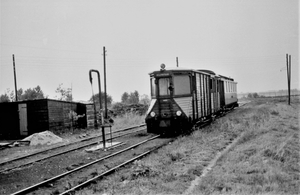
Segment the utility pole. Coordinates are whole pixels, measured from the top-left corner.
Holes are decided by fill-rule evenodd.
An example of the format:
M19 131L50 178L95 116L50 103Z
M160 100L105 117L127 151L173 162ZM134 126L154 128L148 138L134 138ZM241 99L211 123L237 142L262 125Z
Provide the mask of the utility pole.
M176 63L177 67L179 67L178 58L177 56L176 58Z
M105 107L105 119L107 119L107 98L106 83L106 57L105 59L106 55L106 51L104 46L103 48L103 52L104 62L104 91Z
M288 103L290 106L290 88L291 82L290 84L291 80L291 55L286 54L287 68L287 74L288 90Z
M290 102L291 92L290 94L291 88L291 55L289 55L289 93L288 91L289 95L289 104L290 106Z
M15 91L15 101L17 102L18 101L17 86L16 77L15 62L14 54L12 55L13 59L13 63L14 77Z

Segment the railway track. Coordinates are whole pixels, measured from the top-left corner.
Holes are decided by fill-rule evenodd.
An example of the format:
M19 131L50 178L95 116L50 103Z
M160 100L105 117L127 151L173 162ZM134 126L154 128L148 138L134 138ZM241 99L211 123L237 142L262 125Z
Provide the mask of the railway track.
M55 176L51 178L35 184L18 191L12 194L25 194L29 193L34 192L34 194L68 194L94 182L95 180L99 180L104 176L114 172L116 170L123 166L132 162L156 150L165 144L156 144L146 151L142 151L138 153L136 151L135 156L129 159L124 157L116 157L132 149L138 147L139 143L124 149L118 151L112 154L110 154L88 163L74 169ZM105 161L101 166L106 168L103 168L99 171L99 169L94 167L97 171L89 175L89 177L85 176L84 180L77 181L73 181L76 176L69 176L71 175L81 171L84 169L90 169L89 167L97 165L99 168L101 161ZM116 164L112 165L106 164L106 160L114 157L122 160ZM58 180L64 179L68 181L71 181L72 185L64 186L65 187L59 186L59 183L64 183ZM160 136L156 136L141 142L145 143L158 138ZM206 123L201 123L200 128L209 124L212 121L206 121ZM234 109L227 112L226 114L234 110ZM165 142L169 144L169 141ZM67 179L66 177L71 177ZM56 185L58 184L58 188Z
M86 181L74 186L67 190L63 192L59 193L59 195L62 195L69 194L76 190L88 185L96 180L97 180L108 174L112 173L119 168L127 164L134 162L134 161L143 157L146 155L147 155L154 151L163 146L164 145L160 145L160 146L153 148L143 153L128 160L115 166L108 170ZM203 122L196 128L202 128L205 126L209 125L211 122L211 120L208 120ZM228 110L224 115L233 111L234 109L230 110Z
M3 173L25 166L44 160L57 156L83 148L101 143L103 141L96 140L102 137L102 135L98 135L100 136L96 136L84 139L74 142L56 147L41 151L40 151L26 155L6 161L0 163L1 168L3 169L0 169L0 173ZM146 124L143 124L139 125L123 129L122 129L112 132L114 136L111 138L107 138L106 141L108 141L112 139L116 139L123 136L126 136L139 131L143 131L146 129L141 129L134 131L135 129L146 126L144 125ZM129 131L134 130L129 133L124 133ZM62 150L63 147L63 151L57 151L56 153L56 150ZM107 132L106 137L109 135ZM20 161L26 161L21 163L20 162ZM4 166L7 165L6 167Z
M109 168L98 173L92 177L90 177L84 181L81 181L77 184L73 186L69 186L69 189L60 191L62 190L57 191L62 187L55 187L55 185L62 182L55 182L66 176L70 175L88 168L103 161L117 156L121 154L132 150L144 144L148 143L157 139L161 136L157 135L145 140L113 153L76 168L46 180L35 184L13 193L11 195L16 195L29 193L34 192L38 194L40 193L47 194L45 191L52 191L54 187L56 189L55 194L67 194L92 182L95 180L100 178L108 174L113 172L119 168L136 160L156 150L164 145L172 139L161 139L161 143L158 147L156 141L154 145L149 149L145 150L141 149L142 150L134 153L134 157L125 160L122 158L121 162L118 162L117 165L111 165L108 163L101 166L109 167ZM77 178L75 175L71 178ZM128 153L127 156L131 156ZM87 172L89 171L84 171Z

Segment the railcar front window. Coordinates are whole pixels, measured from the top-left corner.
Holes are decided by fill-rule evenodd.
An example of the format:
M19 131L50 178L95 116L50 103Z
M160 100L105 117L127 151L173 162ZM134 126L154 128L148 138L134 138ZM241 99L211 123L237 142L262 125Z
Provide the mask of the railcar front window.
M189 94L191 93L190 86L190 77L187 75L174 75L174 95L184 95Z
M155 78L151 78L151 93L152 97L156 97L156 89Z
M169 78L160 78L158 84L159 82L159 95L161 96L170 95L169 87L170 83L170 82Z

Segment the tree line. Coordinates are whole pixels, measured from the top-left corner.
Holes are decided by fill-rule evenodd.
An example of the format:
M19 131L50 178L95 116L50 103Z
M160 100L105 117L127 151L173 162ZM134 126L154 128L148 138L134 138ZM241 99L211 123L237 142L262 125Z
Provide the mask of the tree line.
M21 88L17 90L17 97L19 101L25 100L42 99L47 98L47 97L43 92L40 86L38 85L37 87L33 88L31 88L24 90ZM8 88L5 93L0 96L0 102L11 102L16 100L14 91L10 91Z
M17 90L17 93L18 101L29 100L43 99L48 98L48 94L46 96L39 85L37 87L33 88L29 88L25 90L21 88ZM139 93L136 89L134 92L124 92L121 97L121 103L126 104L144 104L146 105L150 103L150 100L148 95L139 95ZM68 101L73 101L72 93L72 89L63 87L62 83L56 88L55 93L58 95L55 97L57 100ZM15 101L15 92L9 89L7 89L5 93L1 95L0 96L0 102L11 102ZM98 93L94 95L87 101L94 102L99 105L99 93ZM108 94L106 94L106 97L108 106L112 105L113 101L112 97ZM101 92L101 96L100 94L102 105L104 105L104 100L105 96L104 92Z
M17 90L17 97L18 101L29 100L43 99L48 98L48 95L45 95L40 86L38 85L37 87L33 88L29 88L25 90L24 90L21 88ZM65 88L61 86L63 85L61 82L55 91L55 92L59 95L55 97L59 100L67 101L71 101L73 100L72 95L72 89L70 88ZM7 89L5 93L1 95L0 96L0 102L12 102L16 100L15 93L16 92L9 90L11 89Z

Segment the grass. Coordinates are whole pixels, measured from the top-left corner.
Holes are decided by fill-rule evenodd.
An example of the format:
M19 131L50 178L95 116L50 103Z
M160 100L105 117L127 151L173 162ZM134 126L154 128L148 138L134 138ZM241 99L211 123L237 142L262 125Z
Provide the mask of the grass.
M118 116L113 118L114 122L112 125L112 131L114 131L134 126L139 125L145 122L145 115L140 115L132 113L126 113L126 114L122 116ZM77 128L60 130L53 133L63 138L69 138L72 136L78 137L80 135L87 134L85 135L92 134L96 134L102 131L100 127L97 129L92 128L88 129L83 129ZM106 127L105 132L109 132L109 128L107 128Z
M125 128L142 124L143 123L145 123L145 115L140 115L132 113L126 113L126 114L122 116L118 116L114 118L113 117L114 123L112 127L113 130L116 130Z
M186 192L196 178L200 176L208 165L216 155L237 138L239 139L232 149L218 159L215 166L192 188L191 194L300 194L300 181L299 132L299 101L288 106L285 101L265 98L249 104L217 120L209 126L194 132L190 135L181 137L155 153L120 170L116 174L107 177L90 187L90 193L99 194L181 194ZM77 194L86 194L88 191L82 191Z
M255 112L259 117L252 116L252 121L265 120L260 125L251 123L252 128L249 128L235 148L219 161L214 169L207 177L203 179L201 183L194 192L205 194L300 194L300 157L299 153L300 149L299 140L299 119L295 120L299 115L299 107L291 106L284 104L274 104L271 106L262 105L260 109Z

